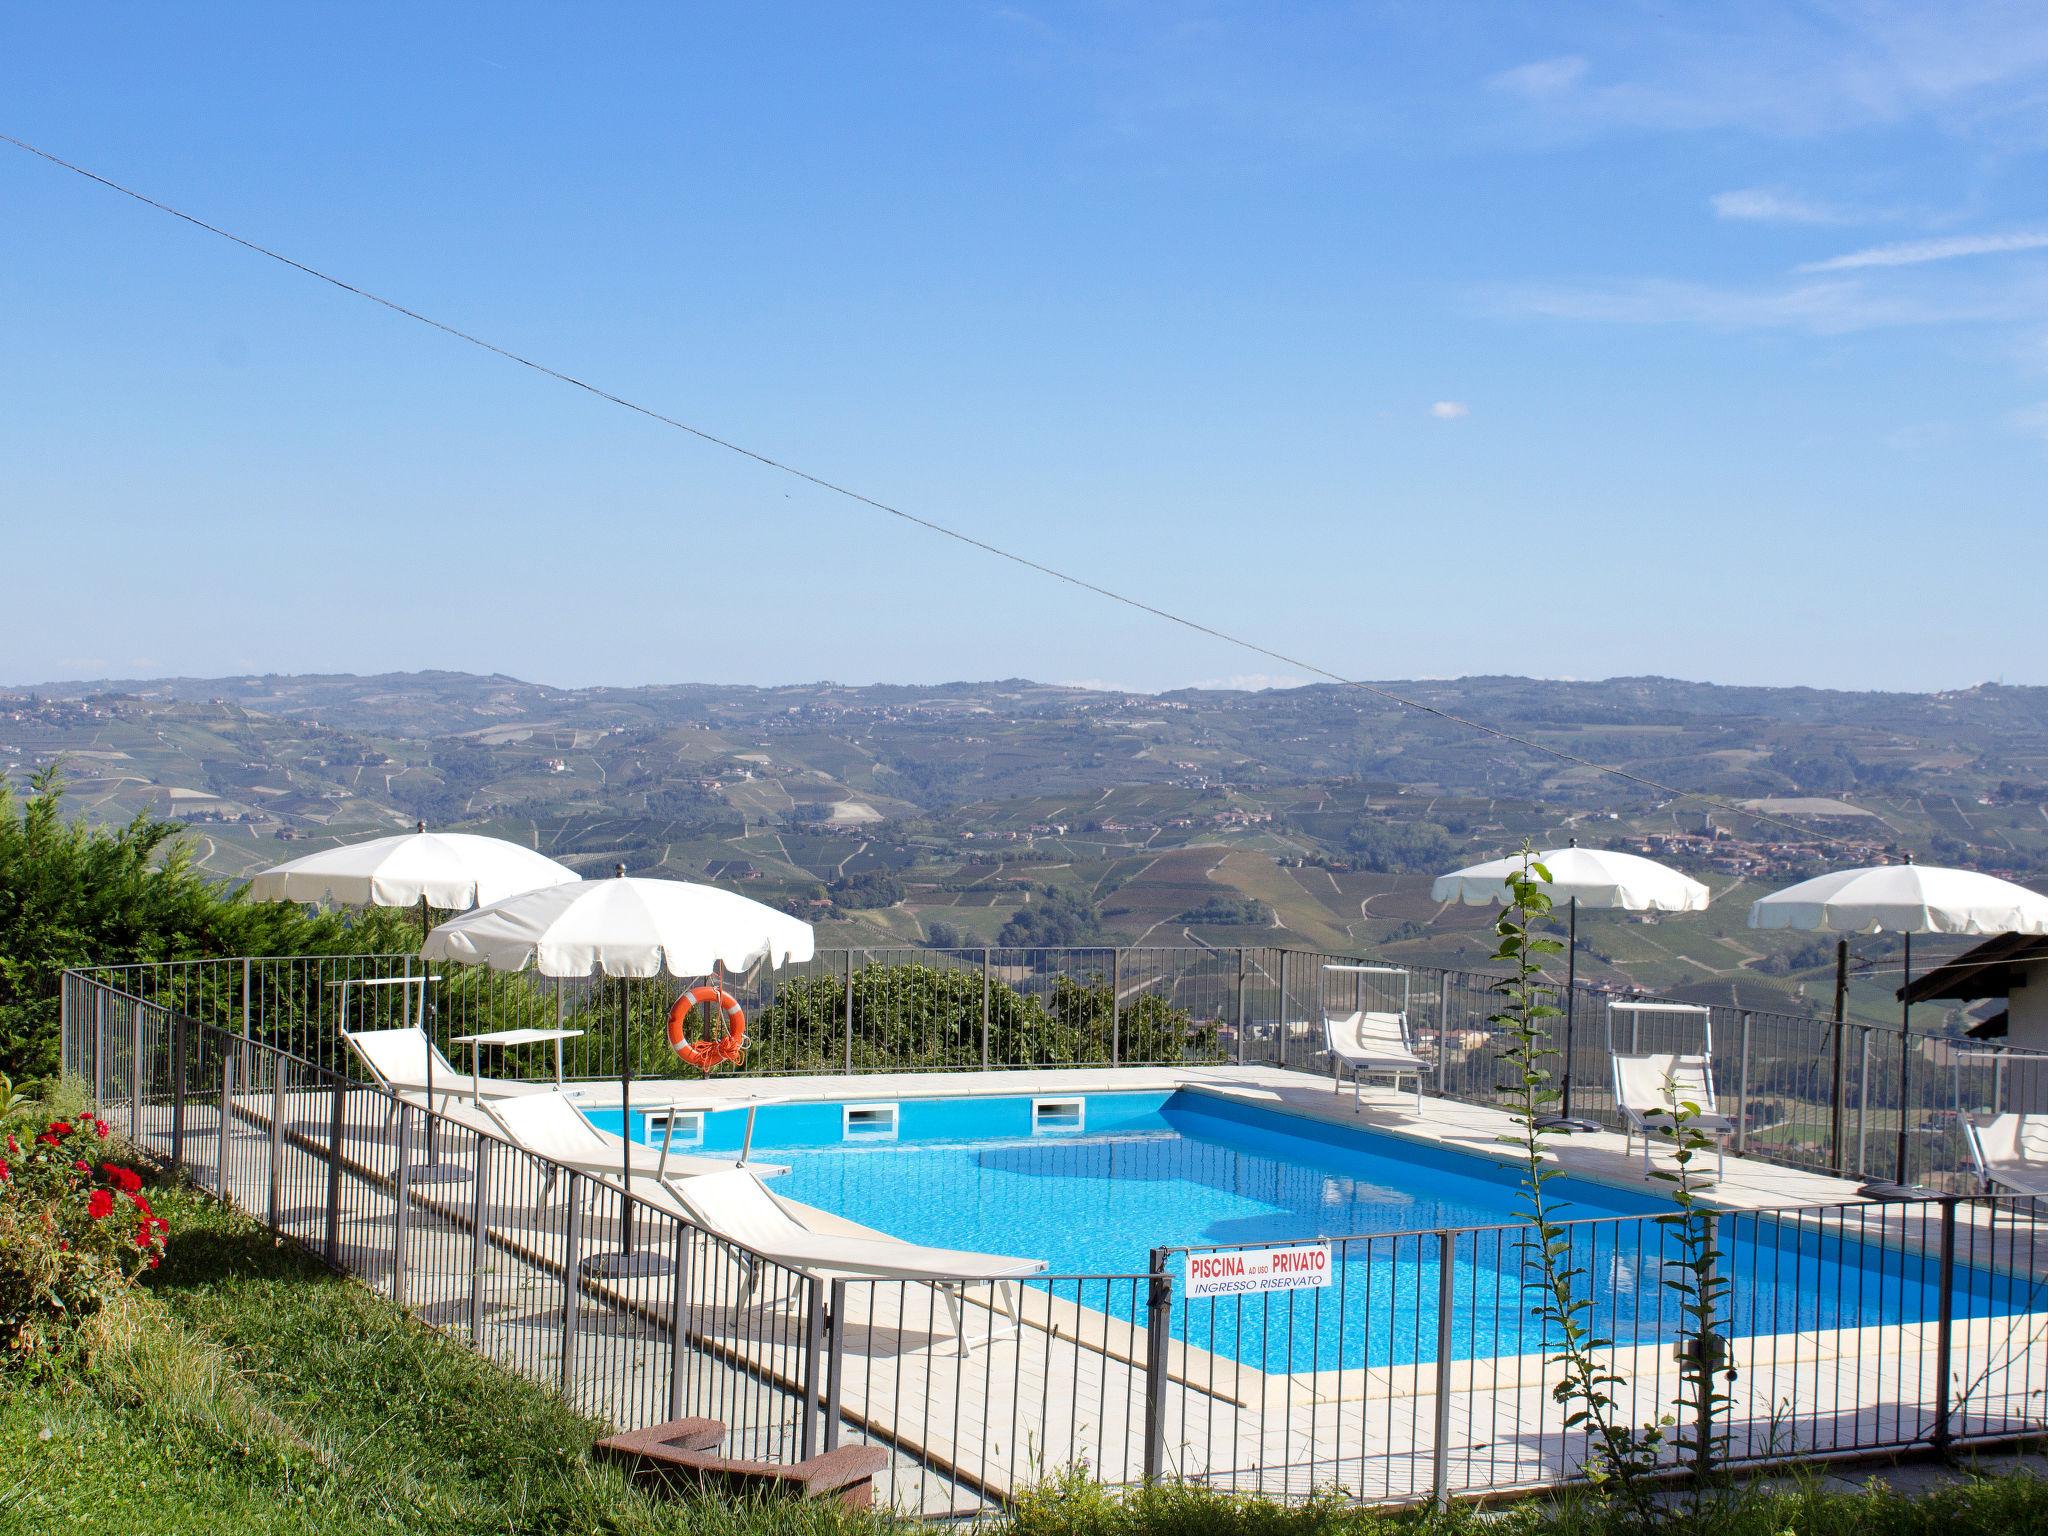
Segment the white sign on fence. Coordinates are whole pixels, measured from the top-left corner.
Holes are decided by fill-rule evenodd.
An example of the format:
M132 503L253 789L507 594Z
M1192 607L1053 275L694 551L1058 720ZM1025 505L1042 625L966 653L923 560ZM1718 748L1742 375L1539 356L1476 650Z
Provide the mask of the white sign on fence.
M1190 1299L1328 1287L1331 1283L1331 1258L1329 1245L1319 1243L1274 1247L1235 1249L1189 1255L1186 1294Z

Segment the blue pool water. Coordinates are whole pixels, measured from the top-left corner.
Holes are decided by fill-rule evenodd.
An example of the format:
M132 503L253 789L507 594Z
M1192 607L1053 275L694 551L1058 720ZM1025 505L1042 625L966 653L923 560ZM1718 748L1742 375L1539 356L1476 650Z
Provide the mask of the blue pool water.
M1524 1279L1517 1172L1484 1158L1190 1092L1087 1095L1078 1116L1063 1105L1037 1115L1030 1097L903 1101L893 1106L773 1105L759 1109L751 1157L790 1169L773 1184L784 1195L916 1242L1046 1259L1054 1275L1141 1275L1155 1245L1259 1245L1340 1236L1328 1289L1176 1304L1174 1334L1207 1349L1269 1369L1313 1370L1412 1363L1435 1358L1441 1258L1433 1228L1503 1227L1458 1242L1452 1264L1452 1349L1457 1356L1516 1354L1544 1347ZM1723 1244L1737 1335L1928 1320L1937 1314L1932 1260L1832 1233L1820 1234L1745 1215L1728 1221ZM1657 1196L1561 1177L1547 1186L1576 1226L1573 1247L1595 1307L1588 1325L1619 1342L1677 1336L1680 1300L1668 1288L1678 1254L1675 1232L1639 1218L1672 1209ZM679 1123L675 1145L694 1151L737 1151L745 1134L745 1111L727 1110ZM2020 1309L2000 1276L1967 1269L1955 1304L1958 1317ZM1131 1317L1143 1304L1142 1285L1058 1286L1087 1305ZM635 1135L658 1143L663 1132L636 1117ZM617 1130L618 1111L591 1116Z

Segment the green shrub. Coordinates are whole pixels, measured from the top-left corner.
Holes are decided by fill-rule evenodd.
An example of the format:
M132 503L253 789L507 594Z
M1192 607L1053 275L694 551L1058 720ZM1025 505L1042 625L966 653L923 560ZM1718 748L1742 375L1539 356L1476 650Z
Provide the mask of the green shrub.
M1216 1057L1218 1027L1153 994L1140 994L1113 1011L1110 984L1098 974L1083 980L1056 976L1046 997L1024 993L997 979L987 981L987 1058L993 1063L1073 1064L1110 1060L1113 1013L1121 1060L1174 1062ZM856 1070L979 1066L983 1058L984 977L980 967L964 968L914 961L864 964L852 970L853 1018L852 1059ZM834 1071L845 1065L846 977L814 973L783 986L749 1026L748 1068L760 1071Z
M35 776L30 796L18 798L0 782L0 1071L30 1082L49 1079L58 1069L58 977L68 967L228 955L308 954L412 949L418 938L406 913L313 913L292 904L252 903L192 868L180 825L144 814L113 828L63 818L62 780L54 765Z

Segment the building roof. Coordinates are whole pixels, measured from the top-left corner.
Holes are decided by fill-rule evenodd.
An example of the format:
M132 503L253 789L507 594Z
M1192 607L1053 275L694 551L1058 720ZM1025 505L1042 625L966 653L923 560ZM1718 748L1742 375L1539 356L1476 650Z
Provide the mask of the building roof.
M2024 982L2027 965L2048 960L2048 936L2008 933L1995 936L1913 980L1909 988L1899 988L1897 994L1904 1001L1913 1003L1936 1000L1972 1001L2008 995L2014 986Z

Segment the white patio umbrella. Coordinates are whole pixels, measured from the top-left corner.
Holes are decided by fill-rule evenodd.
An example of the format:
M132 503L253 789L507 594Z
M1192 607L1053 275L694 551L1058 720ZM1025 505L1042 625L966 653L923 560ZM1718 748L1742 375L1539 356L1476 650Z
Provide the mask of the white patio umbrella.
M1549 1129L1580 1131L1600 1130L1597 1123L1571 1114L1573 1046L1576 1005L1576 921L1581 904L1598 909L1671 912L1702 911L1710 902L1708 886L1655 861L1627 852L1579 847L1575 838L1569 846L1535 854L1553 878L1544 889L1554 899L1568 902L1568 947L1563 1080L1561 1086L1561 1112L1538 1123ZM1432 898L1441 902L1460 901L1469 905L1506 904L1511 897L1506 880L1523 868L1522 855L1510 855L1441 875L1432 885Z
M491 904L534 890L576 882L581 878L574 870L514 842L475 834L427 832L422 821L413 832L324 849L282 863L251 877L248 890L253 900L332 901L343 905L389 907L423 906L458 911Z
M816 951L812 926L766 905L716 887L663 879L627 877L620 863L613 878L534 891L446 921L432 929L421 952L425 958L480 964L499 970L533 969L546 976L646 978L666 973L679 978L707 975L716 969L745 970L765 959L772 967L810 959ZM629 1188L631 1128L630 1111L631 1061L623 1000L620 1021L622 1119L621 1183ZM632 1274L630 1208L623 1263L612 1263L609 1274Z
M428 832L422 820L413 831L315 851L257 873L248 883L251 899L397 908L419 907L423 939L428 929L428 908L462 910L485 905L525 892L581 881L576 871L517 843L477 834ZM431 1121L428 1162L409 1170L409 1177L422 1178L457 1176L433 1163ZM422 978L418 1022L423 1035L427 1030L426 979ZM427 1096L431 1106L434 1051L426 1052Z
M1876 1181L1866 1187L1883 1193L1906 1183L1911 1062L1909 993L1912 979L1911 937L1915 932L1957 934L2048 933L2048 898L2015 883L1973 871L1913 864L1909 858L1903 864L1863 867L1821 875L1762 897L1752 904L1748 919L1750 928L1831 932L1849 934L1890 931L1902 934L1904 977L1901 995L1900 1115L1896 1182Z

